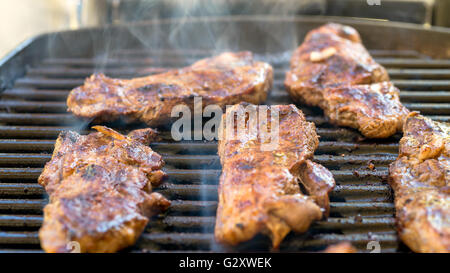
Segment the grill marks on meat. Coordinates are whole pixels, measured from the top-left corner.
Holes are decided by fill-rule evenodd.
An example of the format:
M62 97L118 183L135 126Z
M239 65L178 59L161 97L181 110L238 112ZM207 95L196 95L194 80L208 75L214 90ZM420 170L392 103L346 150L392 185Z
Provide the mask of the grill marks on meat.
M324 97L319 105L324 109L325 114L329 117L331 121L340 125L359 129L366 137L377 138L383 138L391 136L402 129L402 121L409 111L400 103L398 89L394 87L391 82L382 82L368 85L358 85L346 86L335 88L327 88L323 91Z
M389 181L395 193L396 218L400 237L414 252L450 252L450 124L435 122L412 111L408 116L403 129L404 135L400 142L399 155L398 159L390 165L390 176Z
M285 85L292 98L297 101L322 108L332 123L357 129L365 136L369 138L386 138L400 131L405 117L409 111L399 102L399 91L389 81L389 77L385 69L374 61L362 44L358 33L353 28L337 24L328 24L308 33L302 45L292 54L290 71L286 73Z
M261 139L260 132L256 135L249 135L239 140L229 140L225 138L220 140L218 149L222 167L219 189L219 200L215 230L215 237L218 242L230 245L234 245L249 240L257 234L262 233L271 237L274 249L278 247L285 236L292 230L298 232L305 232L312 222L328 215L329 207L328 194L335 185L332 175L326 168L311 161L315 150L318 146L318 137L316 133L314 124L306 121L303 113L293 105L271 106L271 109L278 108L280 118L279 125L279 147L274 151L261 151ZM299 182L304 184L307 194L301 192ZM230 111L237 110L240 105L234 105ZM226 114L222 119L222 128L224 128Z
M203 107L210 104L216 104L222 107L243 101L258 104L266 100L268 91L271 87L273 78L271 66L266 63L254 61L251 52L240 52L238 53L224 53L215 57L201 60L186 68L176 69L163 73L129 80L108 78L102 74L95 74L86 80L84 85L72 90L67 99L68 111L79 117L90 119L100 122L105 121L112 121L122 117L128 121L142 121L151 126L161 125L171 120L170 115L173 107L179 104L185 104L193 108L194 97L201 97L203 101Z
M168 208L171 203L158 193L152 193L152 187L158 185L166 175L161 169L164 163L160 155L154 152L147 146L151 140L156 137L156 131L149 128L132 131L126 136L106 127L100 126L95 126L98 132L87 135L80 135L75 132L69 131L61 133L57 140L51 161L47 163L38 180L39 184L44 186L50 197L50 202L44 209L44 221L39 233L42 248L47 252L68 252L67 246L69 242L74 241L80 244L81 252L115 252L133 244L143 231L151 216Z

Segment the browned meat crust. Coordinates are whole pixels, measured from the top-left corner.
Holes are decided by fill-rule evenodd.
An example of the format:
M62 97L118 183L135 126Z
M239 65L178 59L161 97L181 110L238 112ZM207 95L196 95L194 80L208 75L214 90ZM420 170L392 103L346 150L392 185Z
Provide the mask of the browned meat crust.
M395 193L396 216L399 234L404 243L416 252L450 252L450 124L435 122L412 111L407 118L403 129L404 135L400 142L399 155L398 159L390 165L390 175L389 182Z
M324 167L312 162L313 154L318 145L318 137L316 133L314 124L306 121L303 113L293 105L270 106L278 108L280 114L279 129L279 141L278 148L274 151L262 151L261 146L261 139L259 130L257 136L249 135L239 140L229 140L225 138L220 140L218 149L223 168L219 188L219 202L215 230L215 237L218 242L234 245L250 239L259 233L267 234L272 239L273 247L277 248L285 236L292 230L299 232L305 232L313 221L318 220L327 215L329 210L328 194L335 184L332 174ZM307 193L302 193L298 183L304 183ZM224 129L226 114L221 121ZM234 105L231 111L235 110L240 105Z
M39 184L44 186L50 197L50 202L44 209L44 221L39 233L42 248L47 252L69 252L68 243L74 241L80 244L81 252L115 252L134 243L145 228L149 217L168 208L171 203L158 193L151 193L152 187L159 184L166 175L161 169L164 163L160 155L152 151L147 145L155 136L155 131L150 128L132 131L127 137L104 126L95 126L99 132L83 135L70 131L61 133L56 142L54 151L51 161L47 163L38 180Z
M321 107L333 123L343 126L348 126L360 130L363 135L370 138L386 138L401 130L404 118L408 112L399 101L399 91L389 82L389 77L385 69L374 61L362 44L358 33L353 28L336 24L328 24L308 33L303 44L292 54L290 71L286 73L285 86L293 99L311 105Z
M330 121L341 126L346 126L358 129L367 137L374 138L385 138L390 136L401 130L403 125L402 121L409 111L400 103L398 89L393 86L391 82L382 82L369 85L358 85L346 86L335 88L326 88L324 91L324 98L320 104L324 110Z
M343 242L341 243L340 243L328 246L323 252L326 253L357 253L357 250L351 243L347 242Z
M173 107L180 104L185 104L193 108L194 97L201 97L203 101L203 107L210 104L216 104L222 107L244 101L258 104L264 101L272 84L272 67L266 63L254 61L251 52L241 52L237 53L224 53L215 57L201 60L186 68L176 69L163 73L129 80L109 78L101 74L96 74L87 79L84 85L72 90L67 99L68 111L79 117L101 121L112 121L121 117L129 121L143 121L152 127L166 123L171 119L170 115Z

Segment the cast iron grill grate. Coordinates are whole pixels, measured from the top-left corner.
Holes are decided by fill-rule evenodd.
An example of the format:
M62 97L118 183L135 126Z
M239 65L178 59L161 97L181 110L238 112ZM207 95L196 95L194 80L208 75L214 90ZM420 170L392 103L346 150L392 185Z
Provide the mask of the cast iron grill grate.
M99 67L98 60L89 58L46 58L38 65L28 68L26 74L15 81L15 85L1 94L0 105L0 252L41 252L38 236L38 231L42 221L42 209L48 200L45 191L35 182L45 163L50 159L56 137L62 130L73 129L89 132L66 111L65 99L70 90L83 82L84 78L95 72L102 72L112 77L134 77L163 71L171 67L181 67L212 53L204 51L156 50L121 50ZM368 251L367 244L371 241L379 241L382 252L394 252L405 249L399 244L395 229L394 208L390 189L386 182L388 164L397 157L399 135L380 141L365 140L354 130L336 127L328 123L319 109L299 105L309 120L315 122L321 141L314 160L324 165L333 172L337 185L331 195L331 214L328 219L318 222L305 234L290 234L281 245L280 251L314 251L322 249L328 244L350 240L360 251ZM270 240L261 236L235 249L224 249L214 243L213 234L217 201L217 185L221 170L215 142L196 141L172 142L169 132L162 130L162 140L151 145L154 150L163 155L169 179L157 190L172 200L173 204L166 214L154 217L137 243L127 251L270 251ZM413 51L372 50L372 54L378 62L386 67L395 85L401 89L401 100L409 109L418 111L436 120L450 121L450 60L434 60ZM274 86L266 104L285 104L291 102L283 86L284 74L288 67L287 60L275 61L271 58L274 71ZM117 128L122 131L131 129L119 124Z

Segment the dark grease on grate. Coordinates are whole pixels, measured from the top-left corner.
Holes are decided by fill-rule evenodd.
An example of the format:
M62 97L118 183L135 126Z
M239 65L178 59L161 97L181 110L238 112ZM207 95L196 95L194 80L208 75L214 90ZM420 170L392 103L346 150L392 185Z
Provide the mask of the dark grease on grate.
M94 59L79 58L65 59L48 58L39 64L29 68L24 76L16 80L15 85L1 94L0 107L0 252L40 251L38 231L42 221L42 209L47 201L45 191L35 182L45 163L50 159L55 139L61 131L74 128L85 133L89 131L72 116L66 112L65 99L70 89L82 83L84 78L93 73L95 66ZM386 182L388 164L396 158L400 135L381 141L364 140L355 130L336 127L328 123L319 109L299 105L309 120L315 122L321 141L314 160L333 171L337 184L331 195L331 216L326 220L315 223L306 234L289 234L281 246L281 251L314 251L323 249L326 245L342 241L351 241L360 251L367 251L368 241L379 241L382 252L396 252L400 248L395 228L394 211L390 189ZM224 249L214 243L213 234L217 201L217 185L221 170L216 142L171 142L169 131L162 131L162 140L151 145L154 150L163 155L169 179L157 190L172 200L172 206L166 214L154 217L137 243L128 251L270 251L270 242L266 237L259 236L237 248ZM437 120L446 121L450 120L450 60L432 60L414 52L377 50L371 52L382 65L386 66L393 81L401 90L401 99L410 110L417 110ZM209 55L209 52L152 51L125 50L117 52L117 58L107 62L103 72L112 77L134 77L163 71L170 67L182 66ZM284 89L283 80L288 63L274 63L274 86L267 104L284 104L291 102ZM130 130L122 124L116 125L123 131ZM126 65L119 59L126 58ZM158 61L153 61L154 55Z

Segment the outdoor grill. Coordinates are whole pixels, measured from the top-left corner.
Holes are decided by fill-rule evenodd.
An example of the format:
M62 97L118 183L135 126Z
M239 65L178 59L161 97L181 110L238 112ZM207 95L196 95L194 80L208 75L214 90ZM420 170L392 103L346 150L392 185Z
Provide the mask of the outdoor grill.
M81 30L42 35L24 43L0 63L0 78L3 90L0 101L0 252L41 252L38 234L43 218L42 211L48 197L37 181L44 165L51 157L55 140L61 131L71 129L87 133L91 130L89 124L81 122L66 112L66 97L72 88L82 84L85 78L95 72L102 72L111 77L135 77L163 71L169 68L187 66L196 60L226 50L252 50L257 58L271 63L274 68L274 85L266 104L285 104L292 103L283 85L285 72L289 65L290 52L301 43L306 32L313 28L330 21L352 25L360 32L364 43L376 60L387 68L393 82L401 90L400 99L408 108L440 121L449 121L450 114L450 31L443 29L426 29L408 24L336 18L304 17L280 18L265 16L261 17L234 17L155 21L131 25ZM319 251L333 243L349 241L360 251L370 251L369 241L379 242L382 252L410 251L399 242L395 227L394 208L391 189L387 183L388 165L397 157L400 134L385 140L366 140L355 130L333 126L328 123L320 109L298 105L308 119L316 124L321 143L315 154L315 161L329 168L338 182L331 195L331 213L329 219L316 222L306 234L289 234L281 244L280 251L296 252ZM166 163L165 170L169 177L157 190L173 201L168 213L154 217L136 244L124 251L148 252L195 251L270 251L270 240L262 235L236 248L225 248L214 243L214 231L218 181L221 171L216 141L172 141L168 126L160 129L161 140L151 144L152 148L163 156ZM145 125L113 123L107 125L124 132ZM178 33L168 33L175 25Z

